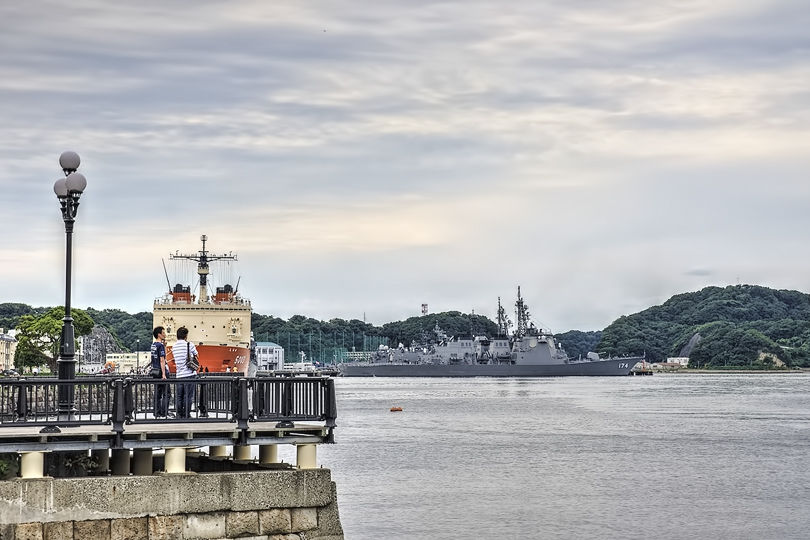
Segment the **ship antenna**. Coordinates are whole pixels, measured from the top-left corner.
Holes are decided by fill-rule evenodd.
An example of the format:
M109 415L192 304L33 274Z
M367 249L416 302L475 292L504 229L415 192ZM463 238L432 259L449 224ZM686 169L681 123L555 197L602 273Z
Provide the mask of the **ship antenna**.
M517 300L515 305L516 309L517 325L515 333L515 337L518 339L522 339L526 335L529 328L529 324L530 314L528 310L528 306L524 303L520 293L520 287L518 287L518 293Z
M165 276L166 276L167 282L169 288L169 292L171 292L172 288L168 275L165 264L165 260L163 259L161 259L163 264Z

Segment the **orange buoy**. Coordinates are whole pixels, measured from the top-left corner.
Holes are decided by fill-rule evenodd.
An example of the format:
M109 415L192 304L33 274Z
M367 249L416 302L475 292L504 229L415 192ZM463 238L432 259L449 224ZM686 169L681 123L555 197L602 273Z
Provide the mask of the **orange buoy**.
M392 412L401 412L403 409L400 407L393 407L389 410Z

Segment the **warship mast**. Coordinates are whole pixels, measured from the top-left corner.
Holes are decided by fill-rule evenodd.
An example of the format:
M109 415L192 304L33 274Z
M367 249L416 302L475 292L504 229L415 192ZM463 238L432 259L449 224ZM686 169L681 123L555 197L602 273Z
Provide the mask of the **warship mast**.
M500 297L498 297L498 308L497 312L498 336L508 337L509 328L511 325L511 323L506 315L505 311L501 303Z
M518 291L517 300L515 305L516 309L517 327L515 333L515 339L521 339L527 335L530 325L530 314L528 310L528 306L524 303L520 293L520 286L518 286Z
M224 255L211 255L206 249L207 235L203 235L199 238L202 242L202 248L196 255L177 253L169 256L170 260L190 260L198 262L197 274L199 275L200 285L199 297L198 304L209 303L209 297L207 291L207 279L209 272L209 262L218 261L238 261L237 256L232 254Z

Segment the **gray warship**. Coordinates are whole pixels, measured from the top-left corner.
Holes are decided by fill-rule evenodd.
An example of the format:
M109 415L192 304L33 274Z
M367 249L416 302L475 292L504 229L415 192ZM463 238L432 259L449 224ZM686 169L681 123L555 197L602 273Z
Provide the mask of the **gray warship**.
M518 287L518 297L515 305L517 324L514 332L510 337L508 332L511 325L498 298L498 333L492 338L482 335L449 336L436 325L432 343L392 349L383 348L370 355L368 361L344 363L339 366L341 376L350 377L549 377L572 376L628 376L637 363L645 361L643 357L600 358L598 354L591 352L584 358L570 358L551 333L541 330L531 322L528 307L523 300Z

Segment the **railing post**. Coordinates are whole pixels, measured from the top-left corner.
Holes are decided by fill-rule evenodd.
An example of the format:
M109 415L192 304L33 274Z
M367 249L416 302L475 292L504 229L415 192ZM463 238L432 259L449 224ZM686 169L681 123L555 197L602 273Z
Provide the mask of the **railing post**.
M248 422L250 414L248 395L248 380L245 378L239 378L234 381L235 393L234 391L235 407L235 418L237 422L237 427L240 431L239 441L239 445L247 444L247 438Z
M135 403L133 391L133 381L131 378L127 378L125 382L124 389L124 404L125 402L124 413L125 421L128 423L132 421L132 416L135 409Z
M337 410L335 384L334 379L328 378L325 382L325 389L326 393L325 400L325 414L326 426L328 429L328 434L326 442L331 444L335 442L334 435L334 429L336 426Z
M124 380L117 379L111 382L113 386L113 403L112 418L113 430L116 434L113 448L121 448L123 444L124 423L126 419L126 410L124 386Z
M28 403L27 399L28 395L28 389L26 384L18 384L17 388L18 392L18 397L16 407L16 411L18 421L25 421L28 414Z
M281 396L281 414L282 420L276 424L276 428L294 428L294 423L289 419L292 413L293 393L292 387L293 383L290 381L281 382L282 389Z

